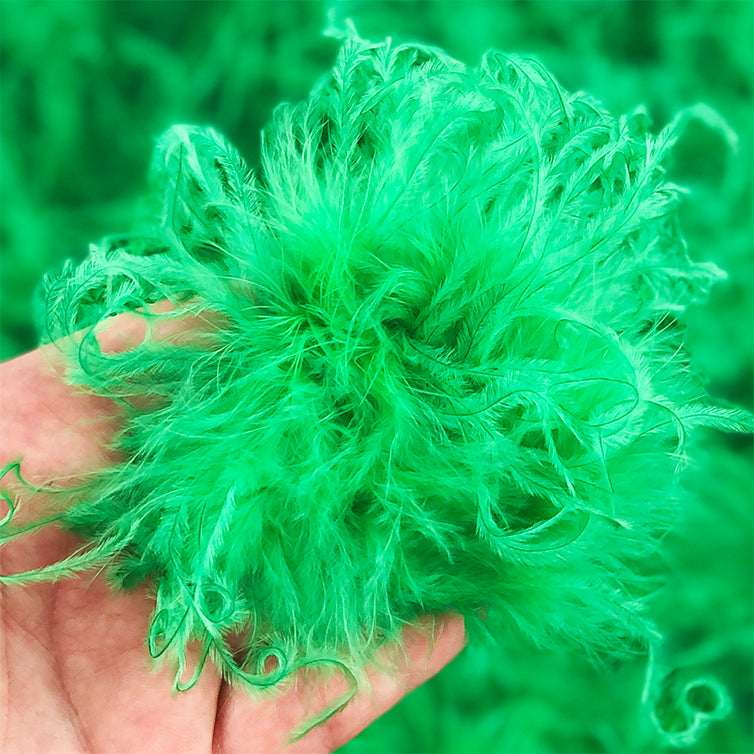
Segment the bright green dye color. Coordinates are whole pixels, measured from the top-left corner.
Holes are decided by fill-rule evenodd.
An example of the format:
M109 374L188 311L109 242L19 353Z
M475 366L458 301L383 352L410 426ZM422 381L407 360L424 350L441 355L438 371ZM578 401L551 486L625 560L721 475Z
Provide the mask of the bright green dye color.
M43 274L66 258L83 259L88 243L128 228L155 138L175 121L211 124L231 139L254 167L258 158L259 132L277 102L303 98L317 77L331 66L338 44L321 36L328 4L317 2L204 3L2 2L2 174L0 347L6 359L36 345L31 312L32 292ZM691 258L715 261L730 277L714 289L708 306L688 311L689 339L697 370L709 378L711 393L751 408L754 253L752 249L752 109L753 10L750 2L529 2L425 2L379 3L346 2L338 5L366 38L433 43L473 65L487 47L537 55L568 90L586 89L617 115L644 102L658 131L681 107L703 100L721 113L740 140L733 155L718 129L690 127L676 149L671 178L692 189L682 213ZM479 752L654 752L664 745L638 703L646 667L639 661L597 671L576 653L547 653L514 638L506 648L468 650L451 667L359 737L346 751ZM709 437L699 468L688 474L688 484L699 501L665 545L674 576L654 600L653 613L670 646L665 669L682 666L686 675L669 679L668 700L659 699L655 715L670 734L683 730L690 709L719 713L724 685L733 711L710 726L692 752L744 752L752 749L752 665L753 605L751 439ZM714 679L701 690L692 680L701 677Z

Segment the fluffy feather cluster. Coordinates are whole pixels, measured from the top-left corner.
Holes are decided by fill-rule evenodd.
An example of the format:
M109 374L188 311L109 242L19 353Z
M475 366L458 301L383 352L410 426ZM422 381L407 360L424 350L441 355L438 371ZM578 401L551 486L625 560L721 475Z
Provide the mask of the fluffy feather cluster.
M152 219L130 237L105 239L82 264L45 283L44 323L49 340L84 330L70 349L72 383L119 401L128 419L113 444L125 460L95 476L58 512L58 522L89 539L89 547L57 565L2 580L52 579L104 565L113 584L126 587L148 580L157 599L147 642L154 657L167 651L178 660L176 687L187 688L199 677L185 681L185 644L198 639L227 676L260 687L275 685L297 668L315 663L360 667L381 642L427 611L458 611L499 636L515 627L541 644L569 637L590 650L615 649L646 633L643 565L683 494L678 481L689 430L700 424L737 429L744 415L709 405L683 354L680 314L721 275L717 267L690 262L677 223L678 190L663 177L662 160L677 134L674 124L652 136L642 111L615 120L587 95L566 93L537 62L489 52L474 71L433 48L352 39L345 41L335 67L300 105L280 105L263 137L263 168L255 179L231 145L212 129L176 125L159 140L154 157ZM145 311L162 300L219 324L212 330L176 340L151 339L121 354L103 354L93 334L95 326L119 312Z

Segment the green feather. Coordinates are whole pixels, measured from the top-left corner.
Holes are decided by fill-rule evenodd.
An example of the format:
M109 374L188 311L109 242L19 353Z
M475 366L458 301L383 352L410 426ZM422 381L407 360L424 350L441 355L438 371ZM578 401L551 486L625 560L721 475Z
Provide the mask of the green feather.
M262 170L255 179L233 147L213 129L179 125L161 137L154 152L150 214L130 237L102 241L82 264L46 281L46 339L86 332L70 353L70 382L119 402L128 419L112 446L126 459L74 490L59 523L89 539L89 549L46 570L0 577L5 584L52 578L103 565L115 587L150 581L157 600L147 643L153 655L177 658L176 688L191 687L209 655L228 677L260 688L281 683L295 670L312 665L347 667L354 678L381 643L428 611L459 611L471 630L504 637L517 630L542 646L576 642L589 652L620 651L653 634L643 600L651 584L643 566L684 499L678 472L687 459L689 434L699 425L737 431L751 426L747 413L710 405L684 354L682 313L721 276L716 266L690 262L678 224L679 189L666 181L662 164L682 125L679 120L653 137L640 110L616 120L588 95L567 93L538 62L490 51L473 71L433 47L369 43L354 36L344 43L335 67L300 105L280 105L264 134ZM146 341L123 354L101 354L92 330L109 317L163 300L220 324L213 332L177 342ZM192 679L183 682L186 644L202 641L205 654ZM243 634L247 660L238 663L228 639Z

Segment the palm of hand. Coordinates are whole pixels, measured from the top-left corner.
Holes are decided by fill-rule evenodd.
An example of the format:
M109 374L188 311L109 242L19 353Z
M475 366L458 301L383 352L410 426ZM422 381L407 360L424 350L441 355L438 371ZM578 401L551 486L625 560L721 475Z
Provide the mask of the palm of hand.
M211 752L216 704L221 682L215 669L210 666L193 693L170 697L168 672L149 673L144 638L152 605L145 591L111 594L102 577L85 576L75 579L17 587L4 585L2 597L4 674L7 680L4 703L6 723L4 733L9 751L26 751L31 736L37 750L54 752L155 751ZM71 551L72 537L54 529L3 548L2 572L17 572L58 559Z
M371 690L360 691L345 709L291 746L288 733L334 701L347 687L338 675L328 681L300 678L275 697L253 698L242 689L230 686L209 662L196 686L188 693L170 695L171 675L169 667L151 673L145 639L153 602L145 588L113 593L101 575L85 574L79 578L20 586L0 583L0 748L8 754L38 752L148 753L325 752L340 747L412 689L437 672L459 652L464 642L464 624L460 616L439 621L431 643L428 631L411 629L404 634L403 648L381 658L397 672L386 676L370 669ZM22 455L24 477L33 482L82 474L108 461L102 449L113 428L112 406L100 399L73 394L51 366L50 351L39 350L0 366L3 402L0 426L3 443L0 465ZM19 573L61 560L80 544L74 536L51 526L1 546L0 574ZM22 496L15 521L34 520L40 496Z

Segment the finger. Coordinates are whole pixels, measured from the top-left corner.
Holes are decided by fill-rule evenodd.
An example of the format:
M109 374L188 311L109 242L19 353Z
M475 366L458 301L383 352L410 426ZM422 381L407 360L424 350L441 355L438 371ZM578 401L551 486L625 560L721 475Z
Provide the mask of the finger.
M198 333L210 331L217 328L214 321L220 318L215 314L206 312L200 315L192 314L190 309L183 310L166 301L160 301L149 306L146 310L122 314L100 323L95 329L97 340L102 351L109 354L118 354L142 344L149 330L151 339L155 341L169 341L175 343L185 342ZM171 315L165 319L154 315Z
M56 603L57 651L60 682L67 686L67 692L95 751L113 753L148 752L205 753L210 750L216 705L221 679L216 669L208 664L194 687L187 693L171 693L174 670L170 663L152 670L145 642L154 601L143 588L113 594L103 579L85 575L77 579L61 583ZM192 644L187 647L188 668L185 675L190 675L200 658L199 646Z
M281 694L273 698L253 698L242 688L225 686L222 690L217 713L213 751L217 754L283 753L306 752L310 754L329 752L345 744L409 692L434 675L460 652L466 642L463 617L454 615L423 619L419 627L405 629L400 646L393 646L380 651L375 659L375 666L367 669L368 687L360 689L344 709L294 743L289 742L291 732L332 704L348 690L348 681L340 674L336 673L325 681L311 673L299 674L295 682Z
M117 414L111 401L76 391L63 381L64 368L63 357L53 345L48 345L0 365L0 393L2 397L0 408L0 469L15 461L21 461L20 472L23 478L32 484L43 485L52 481L62 484L108 463L109 459L105 447L117 425ZM26 504L19 509L13 523L23 523L35 517L43 498L28 493L13 475L7 474L0 482L0 486L23 497Z
M210 750L220 678L215 668L207 666L191 693L170 695L173 669L167 666L151 673L144 639L154 602L143 589L112 594L103 579L85 575L53 585L45 584L4 592L4 617L7 628L2 637L9 660L6 669L6 724L2 735L10 746L14 740L25 743L18 751L54 751L59 754L87 751L115 754L151 751L204 754ZM199 660L198 647L188 646L189 665ZM71 725L75 733L66 744L63 734Z
M44 346L0 365L0 469L6 469L9 464L20 460L20 476L32 485L63 485L73 483L96 469L112 464L116 459L107 449L112 436L123 420L114 401L87 393L66 383L65 376L68 365L62 348L68 339ZM96 336L103 353L114 354L135 347L143 341L148 325L146 318L138 314L123 314L108 320L99 330ZM25 523L35 519L45 501L45 496L33 495L9 472L0 481L0 488L8 490L12 497L20 496L25 504L14 515L14 524ZM151 327L154 340L175 339L184 333L211 329L207 318L186 316L154 321ZM154 314L170 312L173 308L166 302L160 302L149 309ZM7 510L0 507L0 521Z

